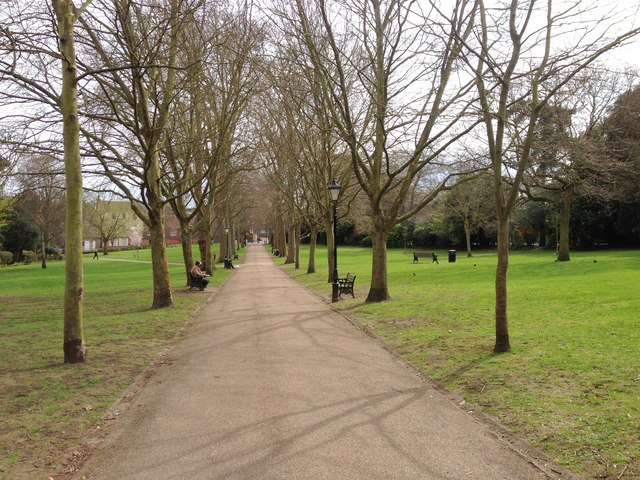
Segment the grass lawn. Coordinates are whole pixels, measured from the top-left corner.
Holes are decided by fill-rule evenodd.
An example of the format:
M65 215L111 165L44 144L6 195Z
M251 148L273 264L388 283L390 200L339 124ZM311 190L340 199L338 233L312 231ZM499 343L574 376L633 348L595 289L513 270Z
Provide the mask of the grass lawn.
M348 272L356 273L356 300L345 296L336 306L368 328L424 372L501 422L570 469L589 478L640 478L640 298L640 251L573 252L571 262L555 263L553 253L545 251L511 253L509 272L509 321L512 350L505 354L493 355L494 331L494 286L496 259L495 253L478 253L469 259L459 251L456 263L447 263L447 252L439 252L439 266L426 259L415 265L410 251L390 250L388 256L388 276L391 301L374 304L364 304L371 278L371 250L359 248L339 248L338 257L341 277ZM327 282L326 250L320 250L317 257L318 274L306 274L307 248L301 253L301 270L295 271L291 265L282 267L318 294L330 297L330 286Z
M0 267L0 337L2 341L0 352L0 479L43 478L61 469L62 453L77 445L127 387L168 345L192 314L208 297L206 292L188 291L180 247L173 247L168 249L175 308L152 310L152 277L150 264L106 260L111 259L150 260L150 250L115 252L94 261L91 254L84 257L84 333L89 362L82 364L63 364L63 310L64 262L50 262L44 271L39 264ZM221 284L231 272L220 268L214 272L210 287Z

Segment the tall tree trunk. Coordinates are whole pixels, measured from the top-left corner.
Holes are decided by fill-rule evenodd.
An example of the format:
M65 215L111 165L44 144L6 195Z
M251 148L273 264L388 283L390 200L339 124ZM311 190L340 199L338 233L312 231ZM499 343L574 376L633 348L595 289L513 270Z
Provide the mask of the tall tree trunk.
M214 238L216 239L219 244L219 254L216 263L223 263L224 259L226 255L226 237L223 225L216 221L216 227L213 233ZM223 217L218 216L219 219Z
M467 253L467 257L472 257L471 235L471 229L469 221L466 217L463 222L464 226L466 245Z
M149 212L150 225L149 225L154 291L152 308L156 309L174 306L170 285L167 256L166 247L164 221L164 213L162 209L154 209Z
M498 353L505 352L510 350L510 343L508 329L507 304L507 272L509 260L509 224L508 217L503 217L498 219L498 236L497 248L498 258L495 284L496 300L495 313L496 335L496 340L494 348L494 352Z
M201 213L196 224L196 230L195 232L198 243L200 258L205 264L206 273L211 274L214 268L211 244L210 224L211 212L210 206L208 203L201 206Z
M277 227L276 236L276 247L279 251L281 256L287 256L286 239L286 228L284 222L281 217L277 221L276 229Z
M281 234L282 228L281 226L282 220L278 214L277 214L274 227L272 242L273 250L281 251Z
M296 263L295 262L296 228L294 224L290 224L287 229L287 257L285 261L285 265L286 264Z
M569 237L570 213L571 207L571 194L569 190L563 190L559 225L559 247L557 261L563 262L566 261L570 261L569 248L570 250Z
M158 112L158 116L153 115L146 118L145 132L150 150L144 161L148 163L145 172L145 181L148 210L154 290L152 308L156 309L174 306L171 290L166 247L165 230L164 201L162 182L163 173L160 163L160 151L167 140L166 130L171 111L171 104L174 99L174 95L176 76L176 67L180 22L178 16L178 0L170 0L170 7L171 14L170 23L170 33L168 49L168 64L166 82L161 103ZM141 84L140 93L145 92L140 100L148 99L148 93L140 78L136 80Z
M201 228L199 231L199 236L200 238L198 242L201 260L205 263L205 270L207 274L212 275L214 270L216 269L215 264L215 260L212 246L213 238L212 240L211 228ZM206 226L208 227L208 221Z
M372 241L372 276L370 288L368 295L365 302L376 302L385 301L390 299L387 280L387 242L388 230L383 228L374 228L371 233Z
M46 243L43 235L43 239L41 245L41 268L46 270L47 266L46 255Z
M194 264L194 260L192 250L192 229L188 222L181 221L180 224L181 248L182 246L183 257L185 266L186 280L186 286L190 286L190 271Z
M226 256L227 258L229 254L228 249L228 235L223 228L219 228L220 234L219 233L220 254L218 259L218 263L223 263Z
M316 248L317 244L318 227L315 224L311 226L310 237L310 243L308 264L307 273L311 274L316 272L315 263Z
M63 131L66 197L65 240L65 284L64 307L64 333L63 346L65 363L76 363L86 361L86 351L83 335L83 274L82 241L83 226L82 207L83 198L77 99L77 87L76 83L77 73L73 26L75 19L75 9L71 0L53 0L53 5L56 15L59 37L59 44L62 60L62 87L60 99L60 106L63 118Z
M207 255L206 240L202 238L199 238L197 242L198 244L198 249L199 257L202 261L206 270L210 274L209 270L211 269L211 265L207 259L206 257ZM200 233L197 233L198 237L200 236Z
M546 216L547 215L543 214L543 218L541 222L540 228L539 247L543 248L546 247L547 243L547 233L546 220Z
M301 233L301 227L300 225L296 225L295 232L295 269L298 270L300 269L300 255Z

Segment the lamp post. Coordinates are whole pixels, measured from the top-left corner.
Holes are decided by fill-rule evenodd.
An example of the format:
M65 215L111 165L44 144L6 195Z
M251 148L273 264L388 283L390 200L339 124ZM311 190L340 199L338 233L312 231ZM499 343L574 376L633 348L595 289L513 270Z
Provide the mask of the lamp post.
M337 202L341 187L334 179L328 187L329 195L333 204L333 235L334 239L333 252L334 263L332 289L332 302L337 302L339 299L338 276L337 238Z

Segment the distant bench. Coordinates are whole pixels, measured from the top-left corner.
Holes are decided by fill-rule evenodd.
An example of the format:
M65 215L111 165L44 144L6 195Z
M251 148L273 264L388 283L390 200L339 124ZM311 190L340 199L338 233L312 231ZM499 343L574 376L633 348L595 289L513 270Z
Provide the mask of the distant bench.
M433 263L439 264L437 254L432 252L415 252L414 250L413 255L413 263L417 263L419 262L419 258L431 258Z
M338 280L339 296L344 293L350 293L354 299L355 298L354 291L354 283L357 276L348 273L346 277Z

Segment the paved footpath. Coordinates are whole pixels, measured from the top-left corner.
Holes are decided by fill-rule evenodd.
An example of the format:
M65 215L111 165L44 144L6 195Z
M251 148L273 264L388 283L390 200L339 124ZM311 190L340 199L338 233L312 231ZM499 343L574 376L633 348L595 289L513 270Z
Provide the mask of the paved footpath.
M109 433L74 479L398 479L545 479L543 470L558 478L567 478L549 466L535 467L545 461L523 446L504 437L496 427L463 410L384 348L276 267L263 246L249 246L244 263L206 305L170 353L171 361L161 365L114 423Z

